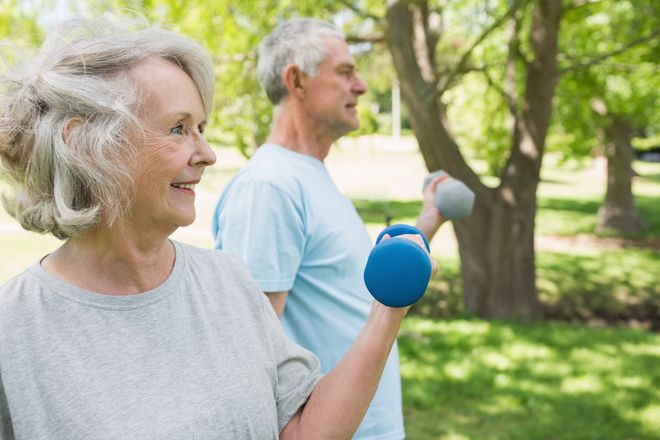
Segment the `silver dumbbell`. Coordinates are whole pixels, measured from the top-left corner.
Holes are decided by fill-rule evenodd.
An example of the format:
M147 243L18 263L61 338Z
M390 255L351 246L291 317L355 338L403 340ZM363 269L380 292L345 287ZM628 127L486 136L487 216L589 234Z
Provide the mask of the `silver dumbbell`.
M472 212L475 196L474 192L461 181L454 179L447 179L438 184L436 188L435 201L435 205L441 214L446 218L450 220L456 220L467 216ZM439 170L432 173L425 178L423 188L424 192L430 181L435 177L448 174L444 170Z

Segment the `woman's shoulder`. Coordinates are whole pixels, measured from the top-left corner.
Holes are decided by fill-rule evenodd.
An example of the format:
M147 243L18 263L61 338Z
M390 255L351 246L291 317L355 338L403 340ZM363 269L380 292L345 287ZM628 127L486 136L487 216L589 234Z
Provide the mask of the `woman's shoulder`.
M17 309L22 307L33 295L32 294L41 287L38 280L34 275L34 266L30 266L4 283L0 285L0 320L8 316L14 315L17 311Z
M181 252L186 260L186 271L185 278L187 283L193 284L200 289L210 292L215 292L213 296L219 295L226 299L231 299L234 306L242 305L246 312L254 313L254 306L262 301L264 296L245 265L240 258L227 252L213 249L206 249L184 243L174 242L177 247L177 252Z
M193 245L181 242L173 241L177 248L177 252L182 252L184 258L188 260L192 267L198 269L203 269L215 275L230 273L236 277L245 278L251 278L248 270L243 262L237 257L227 252L210 248L203 248Z

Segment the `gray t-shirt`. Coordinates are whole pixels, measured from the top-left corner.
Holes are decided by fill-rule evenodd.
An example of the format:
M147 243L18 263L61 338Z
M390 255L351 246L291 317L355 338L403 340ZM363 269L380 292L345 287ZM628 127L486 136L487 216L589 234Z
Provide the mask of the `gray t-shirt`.
M220 252L175 243L176 259L172 273L164 283L151 291L129 296L100 295L68 284L36 264L0 287L0 439L6 439L274 439L306 400L321 376L317 358L287 338L268 301L239 260Z

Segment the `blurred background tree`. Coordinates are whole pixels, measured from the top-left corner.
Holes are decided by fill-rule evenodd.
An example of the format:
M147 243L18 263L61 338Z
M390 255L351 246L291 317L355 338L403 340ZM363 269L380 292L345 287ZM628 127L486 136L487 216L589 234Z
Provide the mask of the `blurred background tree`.
M605 199L599 211L598 230L614 229L618 233L634 233L644 229L645 224L635 204L632 191L633 169L633 138L653 136L660 132L660 119L657 114L660 103L660 47L657 43L660 36L660 2L649 0L624 1L581 2L566 11L562 36L561 72L562 78L558 86L555 108L556 121L554 131L557 137L554 147L566 158L595 157L598 163L604 163Z
M362 129L352 135L392 131L395 125L389 115L394 109L393 84L399 84L406 107L400 120L413 130L428 170L444 169L467 184L478 194L473 216L453 223L459 246L466 310L481 317L537 319L541 314L536 285L534 237L541 166L546 150L560 152L565 159L587 157L601 150L608 159L607 193L600 214L600 227L624 231L638 231L644 224L632 199L631 143L634 135L657 135L659 4L651 0L451 0L352 0L245 1L213 0L197 4L180 0L86 0L63 2L6 0L0 7L0 35L33 47L42 37L44 22L54 18L53 8L68 4L70 9L87 13L108 11L157 22L203 42L213 54L216 66L216 106L210 121L209 140L218 146L234 146L247 157L265 140L271 124L271 107L259 86L256 74L258 42L281 21L296 16L311 16L332 21L346 33L370 90L361 100Z

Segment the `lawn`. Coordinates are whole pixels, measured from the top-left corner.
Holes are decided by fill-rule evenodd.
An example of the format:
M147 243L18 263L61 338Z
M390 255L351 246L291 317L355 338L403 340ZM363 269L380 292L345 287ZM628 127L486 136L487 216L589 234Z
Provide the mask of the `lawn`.
M581 439L659 439L660 432L660 335L628 328L591 329L584 326L555 323L523 324L458 319L436 320L408 317L399 338L405 419L408 438L412 440L451 439L500 439L504 440Z
M537 221L537 283L546 316L554 320L533 324L482 321L468 317L463 309L457 247L450 224L444 225L431 244L441 269L423 300L413 307L399 338L401 356L406 428L410 440L459 439L660 439L660 334L644 330L660 316L660 164L636 163L635 196L650 229L622 240L609 234L593 234L597 211L604 194L604 176L588 168L562 165L546 160L542 174ZM373 237L382 229L387 220L412 223L421 205L419 198L425 169L421 158L409 144L396 145L386 139L348 139L332 151L326 163L340 190L352 199ZM218 161L197 188L197 218L194 224L175 233L174 239L211 248L210 220L218 192L245 161L235 150L218 150ZM4 211L0 210L0 243L3 256L0 266L0 284L58 246L57 239L22 231Z

